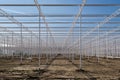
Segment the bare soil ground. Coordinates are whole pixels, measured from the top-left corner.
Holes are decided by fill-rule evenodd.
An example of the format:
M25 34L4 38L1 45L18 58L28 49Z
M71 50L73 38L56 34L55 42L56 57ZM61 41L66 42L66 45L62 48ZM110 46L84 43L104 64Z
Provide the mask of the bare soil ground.
M9 58L0 58L0 80L120 80L120 58L116 59L108 58L110 59L102 58L101 56L99 63L97 62L97 58L95 57L90 57L89 59L84 57L82 60L82 70L78 71L79 69L79 62L80 64L79 58L76 58L72 61L66 58L65 59L62 55L58 55L54 60L50 60L50 58L47 63L45 56L44 58L41 58L41 65L42 66L38 67L38 58L34 57L32 60L24 58L22 66L20 63L20 59L18 58L16 58L12 59L8 57Z

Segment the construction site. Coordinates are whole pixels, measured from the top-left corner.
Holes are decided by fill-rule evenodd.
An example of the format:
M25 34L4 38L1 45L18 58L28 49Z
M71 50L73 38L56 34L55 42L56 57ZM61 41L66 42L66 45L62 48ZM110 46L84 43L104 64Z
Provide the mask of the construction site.
M4 0L0 0L0 80L120 80L120 0L110 0L109 1L103 0L7 0L9 1Z

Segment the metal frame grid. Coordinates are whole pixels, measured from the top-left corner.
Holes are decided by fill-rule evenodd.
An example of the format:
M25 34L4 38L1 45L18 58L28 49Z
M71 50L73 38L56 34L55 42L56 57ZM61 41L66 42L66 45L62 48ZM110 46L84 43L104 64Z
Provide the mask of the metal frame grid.
M114 58L115 57L119 57L120 55L120 25L119 27L120 21L120 4L87 4L86 0L82 0L82 4L41 4L36 0L34 0L34 4L0 4L0 7L29 7L33 8L37 10L37 13L22 14L16 13L11 13L11 14L4 10L4 9L0 8L0 19L1 17L0 24L0 37L1 37L0 41L1 45L0 49L1 53L1 57L8 56L12 56L12 57L16 56L20 56L21 58L21 62L22 64L22 59L25 55L29 55L29 57L31 57L35 55L39 55L39 67L40 65L40 59L43 53L44 54L48 54L46 55L50 58L54 58L57 54L62 54L70 59L74 60L74 56L76 55L80 55L80 69L82 65L81 59L84 55L85 56L89 58L89 56L96 56L99 62L99 57L106 57L106 58L110 57ZM77 14L66 13L64 14L53 14L55 13L49 14L44 14L42 11L41 7L44 9L43 7L51 8L58 7L62 7L62 8L66 7L68 8L75 7L79 8ZM115 7L116 10L110 14L105 14L101 13L97 14L88 14L84 12L84 9L90 8L90 7L94 8L103 7L103 8L110 7ZM25 21L21 20L23 19L27 20ZM34 21L31 20L34 19Z

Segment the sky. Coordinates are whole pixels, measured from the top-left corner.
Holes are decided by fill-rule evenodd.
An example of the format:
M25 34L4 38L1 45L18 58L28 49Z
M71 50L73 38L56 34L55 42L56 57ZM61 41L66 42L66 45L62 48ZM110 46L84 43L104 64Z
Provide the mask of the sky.
M61 35L64 37L55 38L57 42L58 41L63 42L65 38L66 38L71 26L73 21L74 21L74 17L46 17L46 21L49 22L71 22L71 23L67 24L49 24L48 22L48 27L60 27L58 28L50 28L54 36ZM58 14L67 15L77 15L78 11L80 7L78 6L68 7L62 6L54 7L42 6L41 9L43 14L46 15L60 15ZM38 14L38 11L36 6L28 7L22 7L16 6L18 7L12 6L0 6L0 9L2 9L11 15L18 14ZM120 6L110 7L111 6L105 7L91 7L85 6L83 9L82 14L94 14L92 15L99 14L107 14L109 15L113 13L118 9L120 8ZM82 0L38 0L39 4L81 4L82 2ZM34 4L34 0L0 0L0 4ZM120 0L87 0L86 4L120 4ZM82 20L84 22L101 22L107 17L83 17ZM15 19L21 22L36 22L38 21L38 17L25 17L27 18L19 17L15 17ZM82 24L83 27L89 26L89 28L82 28L83 31L82 32L84 36L84 32L88 32L92 29L98 25L98 23L94 23L96 24ZM108 26L111 28L104 27L106 28L100 28L100 30L109 31L120 26L119 23L117 24L106 24L102 26ZM39 25L37 24L25 24L23 25L28 27L30 28L28 29L35 31L33 32L37 32L38 30L38 28L34 29L29 27L33 27L35 27ZM73 31L74 31L73 36L74 34L74 41L78 38L78 34L75 33L80 31L76 27L81 25L79 24L74 25L76 26ZM17 26L19 25L13 24L0 24L0 26L5 26L10 27ZM12 22L6 18L2 17L0 18L0 22L5 22L3 21ZM112 21L120 21L120 19L119 17L109 20ZM19 28L7 28L10 30L14 30L18 31L21 29ZM44 28L43 27L42 32L44 32L47 30ZM40 25L46 27L44 26L46 25L42 24ZM62 27L68 27L66 28L60 28ZM56 34L57 32L62 34ZM79 18L77 21L79 22ZM43 22L42 18L41 21ZM93 33L92 35L94 35ZM45 39L44 37L43 39ZM70 40L72 40L71 38Z

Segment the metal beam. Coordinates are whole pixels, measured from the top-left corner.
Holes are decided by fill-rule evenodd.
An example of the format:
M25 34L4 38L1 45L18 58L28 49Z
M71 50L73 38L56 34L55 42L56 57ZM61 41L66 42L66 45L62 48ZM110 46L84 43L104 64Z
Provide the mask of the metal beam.
M38 4L38 6L82 6L82 4ZM0 6L37 6L34 4L0 4ZM85 4L85 6L120 6L120 4Z

